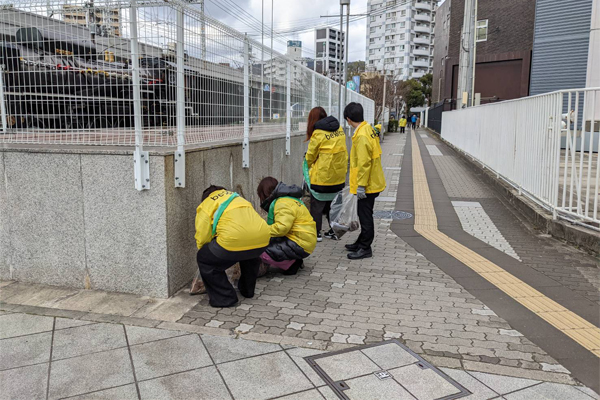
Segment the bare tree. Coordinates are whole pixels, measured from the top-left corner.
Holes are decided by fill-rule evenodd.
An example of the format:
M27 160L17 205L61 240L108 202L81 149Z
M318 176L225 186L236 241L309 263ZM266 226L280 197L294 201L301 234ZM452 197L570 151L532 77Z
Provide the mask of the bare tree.
M369 78L363 78L361 82L361 93L367 97L373 99L375 102L375 113L376 119L381 120L383 113L382 100L383 102L383 89L384 83L383 76L379 75ZM394 92L391 80L388 78L385 103L386 107L390 107L394 102Z

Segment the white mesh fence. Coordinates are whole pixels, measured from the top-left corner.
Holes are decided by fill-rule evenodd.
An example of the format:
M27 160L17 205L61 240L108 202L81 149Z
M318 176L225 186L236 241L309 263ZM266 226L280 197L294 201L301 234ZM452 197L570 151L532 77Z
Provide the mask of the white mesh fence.
M305 130L308 113L313 106L323 106L328 113L338 117L338 84L232 29L204 15L198 6L174 0L164 1L72 0L50 1L1 0L0 5L0 100L2 104L2 128L0 142L13 143L171 146L243 139L271 135L283 135ZM345 100L363 103L366 120L373 122L373 101L349 90Z

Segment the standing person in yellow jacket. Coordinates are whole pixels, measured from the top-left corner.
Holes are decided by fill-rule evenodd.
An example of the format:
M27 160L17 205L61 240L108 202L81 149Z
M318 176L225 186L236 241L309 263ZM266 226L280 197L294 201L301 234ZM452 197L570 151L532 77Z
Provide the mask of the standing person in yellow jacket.
M345 183L348 165L348 154L346 144L346 138L338 120L332 116L328 116L322 107L315 107L310 112L308 118L306 139L309 143L305 158L306 164L309 169L309 180L308 184L311 192L310 212L316 222L317 240L321 242L322 217L324 213L330 223L329 215L331 203L337 193L345 187ZM323 236L337 241L337 237L331 228Z
M313 218L304 204L301 200L302 194L302 189L295 185L289 186L271 177L266 177L261 180L257 189L257 193L261 202L261 208L268 212L267 222L270 227L270 244L261 256L263 261L282 270L284 275L295 275L303 266L303 259L309 256L316 246L317 240L315 224Z
M197 258L200 273L209 297L209 304L214 307L230 307L237 304L238 298L235 290L227 278L225 271L236 263L240 264L241 275L238 284L238 288L243 297L249 298L253 297L260 264L260 256L269 243L270 235L270 229L266 222L260 217L251 204L236 193L228 191L221 187L212 185L203 192L202 203L198 206L195 223L196 231L195 237L198 249Z
M401 133L405 133L405 129L407 125L407 121L408 122L405 116L403 115L401 119L399 120L400 132Z
M382 152L379 139L379 134L364 119L364 112L361 104L353 102L345 106L344 117L355 130L352 140L352 145L350 157L350 193L358 196L358 215L361 227L361 232L355 243L345 245L346 249L350 251L348 258L353 260L372 257L371 245L374 239L374 227L373 212L375 200L385 188L386 184L381 161Z

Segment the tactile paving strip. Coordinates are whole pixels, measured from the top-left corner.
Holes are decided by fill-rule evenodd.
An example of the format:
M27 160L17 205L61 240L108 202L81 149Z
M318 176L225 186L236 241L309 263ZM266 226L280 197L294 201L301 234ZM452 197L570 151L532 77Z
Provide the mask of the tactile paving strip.
M468 390L395 339L374 344L361 346L334 352L305 357L307 362L341 400L360 400L373 398L384 399L404 399L409 398L439 400L449 400L461 398L472 394Z
M411 131L414 203L415 209L415 231L444 251L470 268L518 302L594 354L600 358L600 329L589 322L538 291L497 265L438 230L437 219L416 135Z

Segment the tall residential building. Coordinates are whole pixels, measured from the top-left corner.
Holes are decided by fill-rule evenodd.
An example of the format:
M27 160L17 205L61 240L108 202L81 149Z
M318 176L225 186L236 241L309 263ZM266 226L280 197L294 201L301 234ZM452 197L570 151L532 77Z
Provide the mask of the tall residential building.
M315 64L315 68L316 72L326 75L334 79L336 79L343 65L344 55L344 42L345 34L341 33L338 29L330 28L324 28L315 30L315 49L316 53Z
M378 72L382 73L385 65L386 74L398 80L407 80L413 78L419 78L428 73L432 72L434 37L434 21L437 5L437 0L368 0L369 17L367 27L366 71Z
M120 10L116 8L96 7L86 7L71 5L63 5L63 20L68 23L86 26L91 30L89 31L97 36L121 36L120 17Z
M477 8L475 92L481 94L481 103L491 102L529 96L531 62L534 34L536 0L478 0ZM458 87L458 73L465 0L445 0L437 10L435 30L436 45L435 49L432 91L432 104L445 100L453 103L456 99ZM556 7L557 21L563 17L561 8ZM550 0L543 3L554 3ZM557 53L558 58L563 57Z
M286 56L306 67L312 70L314 69L315 60L307 57L302 57L302 41L290 40L287 43L287 47ZM268 79L272 76L274 80L284 81L288 78L286 76L287 70L285 64L280 62L276 58L274 63L271 63L269 59L264 62L264 77ZM304 78L299 68L293 68L291 72L291 78L292 82L297 82Z

